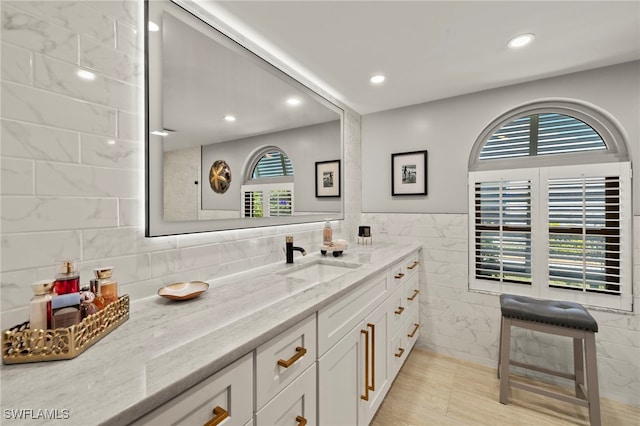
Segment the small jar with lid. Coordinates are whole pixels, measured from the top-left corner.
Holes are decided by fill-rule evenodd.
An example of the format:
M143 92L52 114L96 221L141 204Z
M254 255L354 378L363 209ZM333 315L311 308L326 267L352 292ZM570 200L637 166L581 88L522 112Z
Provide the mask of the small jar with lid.
M54 280L43 280L36 283L32 284L32 288L34 295L29 304L29 329L40 329L45 330L51 328L51 304L50 302L52 297L51 292L54 286Z
M57 295L61 295L79 292L80 288L79 283L80 282L75 260L63 260L57 262L57 271L54 291Z
M117 281L113 280L112 275L113 267L104 267L100 268L95 268L94 273L98 281L97 288L102 297L104 301L104 306L107 306L109 304L118 300L118 286Z

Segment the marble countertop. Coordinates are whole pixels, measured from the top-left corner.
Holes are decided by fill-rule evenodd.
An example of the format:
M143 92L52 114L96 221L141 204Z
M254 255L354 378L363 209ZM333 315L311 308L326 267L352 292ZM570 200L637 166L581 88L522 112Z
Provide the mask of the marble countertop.
M155 296L131 302L129 320L73 360L1 366L1 389L2 424L32 423L34 420L12 421L8 410L25 410L35 418L40 410L57 410L59 420L38 420L38 424L62 423L66 425L113 424L126 424L165 402L209 376L353 289L403 257L419 248L418 243L397 242L368 246L353 246L338 258L316 254L300 257L296 255L294 265L286 265L284 261L211 281L209 290L195 299L177 302ZM300 281L281 275L282 271L322 258L330 262L349 262L363 265L335 279L306 288Z

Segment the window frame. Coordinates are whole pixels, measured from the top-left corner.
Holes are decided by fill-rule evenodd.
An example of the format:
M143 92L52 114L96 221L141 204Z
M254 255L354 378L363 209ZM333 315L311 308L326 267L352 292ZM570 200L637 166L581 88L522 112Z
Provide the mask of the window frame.
M510 293L557 300L571 300L591 306L627 311L633 310L632 240L631 164L629 160L623 135L614 119L606 113L585 103L571 100L544 100L531 102L513 109L497 118L481 132L472 149L469 160L468 202L469 220L469 251L468 255L469 289L493 293ZM582 176L604 177L611 176L620 176L619 208L618 212L620 247L619 251L620 273L620 296L591 291L552 287L549 283L549 194L549 179L565 177L578 178ZM531 179L532 204L531 217L531 266L532 274L531 285L491 279L476 278L476 182L492 182L500 179L509 180ZM494 133L513 120L534 114L542 114L557 113L578 119L594 129L599 134L606 146L606 150L527 156L504 159L479 159L485 143Z

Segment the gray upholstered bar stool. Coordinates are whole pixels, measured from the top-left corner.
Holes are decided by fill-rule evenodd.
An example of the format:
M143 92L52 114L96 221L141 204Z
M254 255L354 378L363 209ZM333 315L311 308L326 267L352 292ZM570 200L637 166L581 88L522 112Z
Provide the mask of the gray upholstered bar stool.
M596 355L595 334L598 330L598 324L585 308L578 303L535 299L523 296L501 294L500 299L502 317L498 366L498 376L500 380L500 401L503 405L508 403L509 386L533 392L589 408L590 425L601 425ZM565 373L525 363L510 360L511 326L573 338L574 374ZM554 392L532 385L509 379L509 365L516 366L573 380L575 384L575 397Z

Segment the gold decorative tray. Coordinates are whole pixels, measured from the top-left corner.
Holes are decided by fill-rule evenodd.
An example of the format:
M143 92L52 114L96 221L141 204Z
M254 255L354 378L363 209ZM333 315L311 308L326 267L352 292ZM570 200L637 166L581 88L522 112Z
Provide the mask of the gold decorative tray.
M70 327L44 330L28 328L29 321L2 332L2 360L4 364L13 364L70 359L74 358L82 353L129 318L129 295L122 295L118 301L112 303L97 313L89 316L76 325Z

